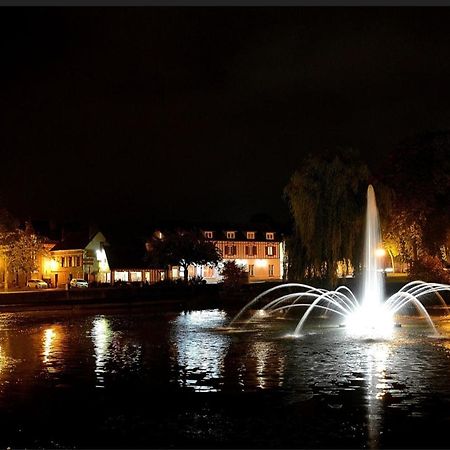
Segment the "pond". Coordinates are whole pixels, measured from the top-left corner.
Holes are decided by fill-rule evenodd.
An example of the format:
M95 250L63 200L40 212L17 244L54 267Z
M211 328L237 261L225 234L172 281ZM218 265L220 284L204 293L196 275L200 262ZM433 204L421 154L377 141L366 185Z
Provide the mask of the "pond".
M129 307L121 309L64 309L57 311L4 312L0 314L0 441L2 447L103 448L341 448L448 447L447 429L450 422L450 338L450 323L443 319L438 320L443 339L430 339L427 328L418 320L395 330L395 338L389 341L360 341L346 337L345 330L313 321L302 340L283 337L296 326L290 319L258 323L241 333L227 333L219 328L228 324L234 313L219 309L175 311L153 307Z

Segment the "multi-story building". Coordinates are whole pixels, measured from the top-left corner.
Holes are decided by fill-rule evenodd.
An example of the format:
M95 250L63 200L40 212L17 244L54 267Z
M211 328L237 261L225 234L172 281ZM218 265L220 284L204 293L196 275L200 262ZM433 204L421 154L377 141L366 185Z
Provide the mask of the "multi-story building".
M200 276L209 283L216 283L222 280L220 272L224 261L234 260L238 265L242 266L247 273L249 282L268 281L274 281L283 279L285 257L284 250L284 243L279 233L275 231L245 230L230 229L226 230L215 230L210 229L202 231L206 240L213 242L222 255L223 261L216 267L202 266L189 268L189 277ZM182 269L175 266L172 270L172 278L178 278L183 276Z
M83 235L72 234L59 242L51 251L53 261L49 266L51 284L56 287L67 284L73 278L83 278L90 282L94 281L99 282L107 283L111 282L111 273L105 251L106 238L101 232L97 232L94 236L88 238Z

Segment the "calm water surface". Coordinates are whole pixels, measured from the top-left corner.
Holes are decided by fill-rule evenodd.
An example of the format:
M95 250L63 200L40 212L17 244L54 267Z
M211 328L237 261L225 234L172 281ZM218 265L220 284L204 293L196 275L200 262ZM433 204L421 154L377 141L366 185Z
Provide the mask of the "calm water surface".
M162 311L143 307L134 309L37 311L0 313L0 444L4 447L66 447L85 448L177 447L302 448L450 447L450 339L431 339L427 328L420 322L411 321L396 331L395 339L388 341L357 341L347 338L344 330L320 322L312 323L303 339L290 339L283 336L295 328L295 321L275 320L271 324L260 322L239 333L221 331L235 314L217 309L194 311ZM440 319L439 328L444 336L450 336L450 323Z

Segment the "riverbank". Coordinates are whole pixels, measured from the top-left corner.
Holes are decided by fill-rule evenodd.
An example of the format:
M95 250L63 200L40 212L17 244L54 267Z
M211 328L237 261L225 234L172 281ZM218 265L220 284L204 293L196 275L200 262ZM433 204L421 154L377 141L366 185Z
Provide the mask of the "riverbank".
M231 291L224 289L222 285L188 285L172 283L144 286L100 287L80 289L73 288L69 290L61 289L27 290L4 292L0 292L0 311L35 309L51 309L67 307L100 307L104 305L108 307L134 305L153 305L157 306L165 304L188 309L218 308L231 305L239 308L264 291L281 284L281 282L266 282L242 285L238 290ZM388 297L405 285L405 280L396 280L387 278L386 282L385 291ZM361 286L360 280L354 279L346 279L341 282L348 286L357 296Z

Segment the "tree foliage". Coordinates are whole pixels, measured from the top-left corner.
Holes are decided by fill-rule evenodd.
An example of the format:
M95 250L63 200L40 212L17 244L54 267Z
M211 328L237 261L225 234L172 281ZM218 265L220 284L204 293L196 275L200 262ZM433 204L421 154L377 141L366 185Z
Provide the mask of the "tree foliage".
M225 288L234 289L240 286L244 283L245 279L245 275L246 273L244 267L238 264L233 260L229 260L224 262L224 266L221 270L221 275L223 276Z
M6 272L5 278L7 287L8 273L24 274L26 279L35 271L38 269L38 258L42 256L49 256L49 252L45 249L45 240L34 233L32 228L28 223L24 231L18 227L18 222L11 214L4 210L0 210L0 256L4 259Z
M381 172L384 182L391 187L395 194L393 200L393 213L390 219L389 230L389 237L397 243L402 260L411 264L426 255L439 256L441 247L446 241L449 229L450 213L448 207L450 200L450 138L450 132L433 132L416 136L402 143L391 153L388 162Z
M188 267L191 265L195 266L202 265L215 265L221 260L221 256L217 249L213 243L204 239L202 233L191 230L176 230L178 231L164 233L162 238L153 237L149 247L149 263L161 266L172 265L177 265L184 268L184 280L188 281Z
M295 222L293 235L288 248L290 263L289 277L293 279L316 278L326 279L335 284L337 263L341 260L351 260L354 266L358 265L361 255L366 192L369 180L369 172L367 166L361 161L357 152L351 149L340 149L336 152L317 156L309 156L300 169L295 172L284 190Z

